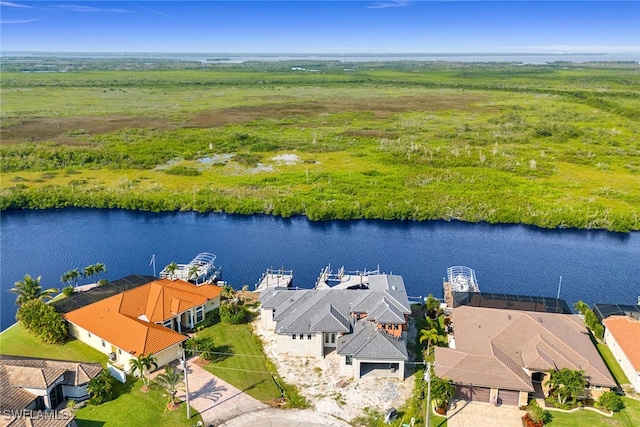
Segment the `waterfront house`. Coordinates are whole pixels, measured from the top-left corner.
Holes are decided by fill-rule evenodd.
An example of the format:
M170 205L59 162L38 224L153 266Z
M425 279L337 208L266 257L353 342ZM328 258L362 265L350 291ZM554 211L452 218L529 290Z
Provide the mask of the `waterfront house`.
M56 409L67 399L81 401L89 398L87 387L89 381L101 372L102 366L97 363L88 363L3 356L0 360L0 411L3 415L0 426L15 426L24 425L58 427L70 425L73 420L73 415L66 412L43 412Z
M631 386L640 391L640 321L635 318L628 316L611 316L604 319L605 332L604 339L616 359L630 382Z
M109 356L110 360L128 373L129 367L129 360L143 354L153 353L160 367L179 357L181 345L188 337L182 333L193 329L195 325L203 320L207 312L219 307L221 287L210 284L197 285L180 280L159 279L124 292L117 294L66 313L65 317L69 324L69 331L71 335Z
M323 357L331 352L336 351L340 361L340 374L357 378L372 371L377 375L402 378L404 374L404 363L408 357L406 346L407 322L411 309L401 276L381 274L369 276L366 289L267 289L261 295L261 321L264 327L275 331L277 349L279 353L303 356Z
M615 382L590 339L588 330L578 315L463 306L458 306L452 312L454 336L453 345L449 348L435 348L436 376L450 378L456 386L456 396L462 399L520 406L526 405L530 397L542 397L547 395L549 390L545 383L549 379L551 370L565 368L584 371L589 384L582 396L597 399L600 394L616 386Z

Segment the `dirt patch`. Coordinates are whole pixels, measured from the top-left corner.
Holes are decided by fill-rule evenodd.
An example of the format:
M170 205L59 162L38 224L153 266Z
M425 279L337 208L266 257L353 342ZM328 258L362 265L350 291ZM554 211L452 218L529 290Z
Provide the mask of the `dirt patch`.
M358 379L346 378L339 375L339 359L335 351L322 358L281 355L276 350L276 338L274 332L265 329L262 325L259 317L253 322L254 330L263 342L265 352L277 368L279 373L287 383L297 386L301 392L312 404L316 413L333 416L349 421L363 414L364 408L370 407L382 412L391 407L401 407L411 396L414 385L414 376L408 376L403 381L395 378L365 377ZM410 335L415 337L415 332Z
M22 142L56 142L68 145L87 145L87 142L81 140L86 135L107 133L126 128L146 128L167 129L174 126L165 120L140 117L122 116L100 116L98 117L37 118L20 120L19 124L0 128L0 141L4 144Z
M272 119L281 119L294 116L315 116L322 114L349 112L371 112L378 117L387 117L392 114L415 111L435 111L453 109L470 111L483 109L473 104L484 100L483 96L466 94L448 94L444 95L424 95L412 97L386 97L362 99L334 99L301 103L272 103L255 106L248 106L202 112L193 116L185 122L187 127L206 128L245 123L261 118ZM153 128L163 130L181 127L164 119L116 115L111 116L50 118L35 118L21 119L19 124L0 128L0 142L4 144L22 142L41 142L50 141L68 145L88 145L81 137L88 135L108 133L127 128ZM346 132L355 135L393 138L398 136L393 133L374 130L354 130Z

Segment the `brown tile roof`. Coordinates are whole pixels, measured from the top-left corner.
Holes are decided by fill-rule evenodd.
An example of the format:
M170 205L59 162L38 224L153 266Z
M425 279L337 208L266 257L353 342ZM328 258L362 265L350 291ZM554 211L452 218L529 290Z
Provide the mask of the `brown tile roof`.
M604 325L614 338L625 354L631 363L635 370L640 372L640 321L627 316L611 316L603 320Z
M168 320L189 309L197 307L220 295L221 287L208 284L196 285L180 280L159 279L153 282L146 284L67 313L65 317L68 321L81 327L122 350L135 355L158 352L187 339L184 335L154 323Z
M12 385L9 380L9 376L4 366L0 364L0 410L18 410L28 407L37 397L37 396L19 387Z
M477 363L491 359L497 359L492 366L496 368L498 362L504 366L502 372L503 378L499 375L494 380L496 384L508 381L509 389L529 390L529 388L512 388L525 381L530 388L531 383L523 368L535 371L566 368L584 371L591 384L612 387L616 384L590 339L587 330L579 316L573 315L463 306L453 309L456 351L479 361L460 360L460 365L454 370L450 363L439 360L436 352L436 371L439 375L446 372L456 373L454 381L466 384L478 384L475 380L479 374ZM446 366L439 371L438 364Z

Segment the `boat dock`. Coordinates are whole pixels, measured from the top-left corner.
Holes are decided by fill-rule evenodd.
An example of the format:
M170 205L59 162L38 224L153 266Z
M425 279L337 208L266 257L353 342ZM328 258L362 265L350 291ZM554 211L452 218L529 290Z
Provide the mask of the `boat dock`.
M321 270L320 274L316 282L315 289L346 289L360 287L366 287L368 284L368 275L380 275L379 265L376 270L369 270L365 269L362 271L358 270L352 271L346 271L344 266L339 269L337 273L333 273L330 265Z
M264 291L267 287L283 287L287 288L290 287L293 279L293 270L286 270L283 268L275 270L271 267L266 270L262 275L259 281L255 286L255 292L260 292Z

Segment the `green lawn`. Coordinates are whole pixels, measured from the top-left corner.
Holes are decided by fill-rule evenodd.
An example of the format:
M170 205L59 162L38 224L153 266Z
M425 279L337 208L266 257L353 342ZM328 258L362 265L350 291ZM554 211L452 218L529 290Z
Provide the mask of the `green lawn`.
M76 411L76 421L79 427L112 426L151 426L155 427L192 426L202 419L195 410L191 409L191 419L187 419L186 406L183 402L178 411L172 412L165 409L168 399L166 392L154 386L148 393L141 392L142 380L130 378L127 384L119 385L122 393L116 400L98 406L88 405Z
M98 362L104 365L108 359L106 355L73 338L62 345L56 345L43 343L36 337L28 333L19 323L0 333L0 354L4 355L8 355L40 358L45 357L53 359L89 362Z
M614 427L635 427L640 425L640 401L632 399L627 397L623 397L625 402L626 408L610 417L605 416L589 410L583 410L571 413L567 413L556 411L551 411L553 416L552 420L548 425L555 427L567 427L582 426L597 427L601 426Z
M255 398L264 401L280 398L280 392L274 383L270 372L276 372L267 359L258 340L252 333L247 324L235 325L229 325L221 322L198 333L198 336L208 336L212 338L216 347L216 351L220 353L205 369Z
M598 342L596 345L598 351L608 367L614 378L619 385L624 384L628 384L629 381L624 372L615 358L607 345L603 343Z

